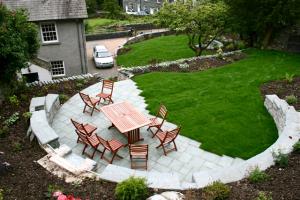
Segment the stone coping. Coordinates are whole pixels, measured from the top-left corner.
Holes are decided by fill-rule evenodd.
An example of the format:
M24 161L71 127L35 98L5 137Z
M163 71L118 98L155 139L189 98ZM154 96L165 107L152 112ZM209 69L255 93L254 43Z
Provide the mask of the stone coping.
M143 177L147 179L148 186L152 188L171 189L182 190L192 188L201 188L206 186L214 181L220 180L224 183L227 183L237 181L247 177L250 171L257 166L260 170L264 170L273 165L274 164L273 157L273 153L280 151L283 153L291 153L293 146L300 138L300 113L295 110L294 107L288 105L285 101L280 99L275 95L267 95L264 104L267 109L273 118L278 128L279 137L276 142L263 152L245 161L240 162L235 165L216 170L201 171L193 173L193 182L189 183L180 181L177 174L169 173L151 172L135 170L115 165L108 165L102 173L96 173L87 168L82 169L82 172L90 174L90 176L96 176L101 179L114 182L119 182L124 180L131 176ZM65 165L58 159L60 163L60 167L68 170L69 165ZM51 156L46 156L46 158L50 158ZM48 119L43 118L44 121ZM55 155L59 157L59 154ZM77 170L76 174L79 174ZM44 167L48 169L47 166Z

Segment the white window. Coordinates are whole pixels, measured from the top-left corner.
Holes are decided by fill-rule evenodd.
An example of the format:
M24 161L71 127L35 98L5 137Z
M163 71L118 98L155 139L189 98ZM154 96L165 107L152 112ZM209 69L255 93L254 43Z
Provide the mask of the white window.
M53 23L42 23L40 26L42 39L43 43L49 43L56 42L60 41L58 39L57 29L56 24L52 22Z
M161 0L157 0L157 3L161 3Z
M64 62L62 61L52 61L50 62L51 66L51 72L53 77L55 77L64 76L65 74L65 69Z

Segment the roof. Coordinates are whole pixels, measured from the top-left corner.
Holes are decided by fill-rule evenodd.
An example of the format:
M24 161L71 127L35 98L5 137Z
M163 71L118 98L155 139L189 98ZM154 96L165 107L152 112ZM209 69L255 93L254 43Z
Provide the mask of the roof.
M48 20L71 19L78 19L87 18L87 12L85 0L0 0L0 2L4 3L8 8L14 10L20 8L24 8L28 10L29 14L29 21L39 21Z

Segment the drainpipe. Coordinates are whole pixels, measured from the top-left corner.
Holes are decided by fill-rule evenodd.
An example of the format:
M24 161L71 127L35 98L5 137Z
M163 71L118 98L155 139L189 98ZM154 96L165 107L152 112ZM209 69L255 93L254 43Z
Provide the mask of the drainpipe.
M77 28L78 40L78 44L80 56L81 69L81 73L87 73L87 63L85 41L84 31L82 29L83 19L81 24L79 19L78 21L77 19Z

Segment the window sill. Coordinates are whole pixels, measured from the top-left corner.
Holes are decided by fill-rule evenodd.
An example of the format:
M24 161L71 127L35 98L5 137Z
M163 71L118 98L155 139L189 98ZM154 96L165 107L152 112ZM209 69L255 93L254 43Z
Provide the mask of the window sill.
M62 43L60 42L51 42L47 43L43 43L41 44L42 46L55 45L60 45Z

